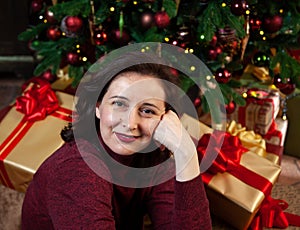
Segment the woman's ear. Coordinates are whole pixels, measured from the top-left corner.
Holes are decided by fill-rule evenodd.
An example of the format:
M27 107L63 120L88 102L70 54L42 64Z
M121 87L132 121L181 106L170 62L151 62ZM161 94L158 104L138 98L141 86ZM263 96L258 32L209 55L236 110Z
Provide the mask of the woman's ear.
M101 104L99 103L97 103L96 108L96 109L95 113L97 118L100 119L100 108L99 108Z

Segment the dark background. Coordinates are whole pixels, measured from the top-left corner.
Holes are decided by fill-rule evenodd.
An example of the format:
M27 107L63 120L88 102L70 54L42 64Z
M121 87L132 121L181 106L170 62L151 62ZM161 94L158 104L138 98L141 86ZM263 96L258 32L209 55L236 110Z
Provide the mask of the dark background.
M18 35L29 27L29 12L30 0L0 0L0 72L1 76L18 77L30 77L33 71L33 58L28 47L27 42L22 42L18 40Z

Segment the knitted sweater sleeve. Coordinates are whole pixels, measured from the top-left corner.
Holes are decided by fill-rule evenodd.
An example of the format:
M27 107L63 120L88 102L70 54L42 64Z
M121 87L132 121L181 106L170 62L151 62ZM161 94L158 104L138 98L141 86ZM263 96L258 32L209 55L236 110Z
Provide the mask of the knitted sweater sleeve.
M151 197L148 203L149 214L155 229L193 229L210 230L212 229L209 209L209 205L204 188L201 176L199 176L192 180L185 182L179 182L172 179L162 184L155 186L152 190Z

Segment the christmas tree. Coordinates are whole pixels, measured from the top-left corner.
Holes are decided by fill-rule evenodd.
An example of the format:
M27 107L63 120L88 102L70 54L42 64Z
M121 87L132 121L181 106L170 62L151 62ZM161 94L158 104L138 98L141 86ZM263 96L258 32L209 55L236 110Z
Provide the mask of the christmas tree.
M245 103L243 95L235 89L248 88L276 88L287 98L297 94L300 87L300 3L296 1L275 0L271 1L253 0L142 0L138 1L130 0L68 0L62 1L32 0L30 8L30 24L27 30L19 34L19 39L27 42L38 63L32 75L43 77L51 81L61 74L67 75L73 79L73 86L77 85L88 68L100 57L113 50L131 43L152 42L168 43L182 48L188 53L192 53L198 57L208 66L219 85L225 100L227 112L235 108L236 104L241 105ZM201 95L196 95L193 99L197 107L200 101L202 107L207 110L207 105ZM189 81L183 81L183 88L188 90L193 87Z

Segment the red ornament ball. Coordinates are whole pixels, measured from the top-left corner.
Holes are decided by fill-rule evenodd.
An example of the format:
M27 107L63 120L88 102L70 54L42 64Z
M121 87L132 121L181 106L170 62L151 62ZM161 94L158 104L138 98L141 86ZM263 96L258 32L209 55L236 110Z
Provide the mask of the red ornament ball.
M83 21L81 17L77 16L67 16L65 19L65 24L67 29L70 31L75 33L80 32L81 28L82 30L83 25Z
M229 102L229 103L225 105L226 112L227 114L231 114L235 111L236 107L236 105L234 101L233 101Z
M53 72L49 69L47 70L43 73L40 75L40 77L50 82L54 82L57 78L57 75L52 73Z
M122 46L127 45L129 42L131 38L127 30L125 29L122 30L122 32L118 29L114 29L110 35L110 37L114 43L119 45Z
M80 54L76 52L69 52L68 54L67 52L66 59L67 63L72 65L77 66L81 65L82 62Z
M146 11L142 13L140 18L141 24L143 28L147 29L153 26L154 22L154 13L152 11L148 10L149 11Z
M281 79L279 75L276 75L273 80L273 83L283 94L288 95L294 92L295 88L296 88L296 84L289 78L285 79Z
M231 74L229 70L225 68L218 68L215 73L215 78L218 83L226 84L230 79L231 78Z
M48 28L47 31L47 37L51 40L56 41L60 38L61 38L62 33L59 27L57 26L52 26Z
M48 9L50 8L47 8L45 12L45 17L48 23L49 22L51 24L55 24L59 21L56 20L53 12Z
M247 4L245 0L233 0L231 3L230 9L233 14L237 16L240 16L244 14L247 8Z
M94 33L93 38L96 45L103 45L107 40L107 33L102 30L103 29L96 28L94 31Z
M154 17L156 26L159 28L166 28L170 23L170 18L168 14L164 11L158 11L160 12L156 12Z
M251 17L249 21L250 27L250 28L252 31L256 31L260 30L260 29L262 25L262 20L256 17L252 17L252 19Z
M32 12L37 13L35 12L40 12L43 8L43 0L33 0L31 3L31 8Z
M283 17L279 15L275 15L273 16L268 16L263 19L263 27L267 33L274 33L278 31L282 28L283 24Z

